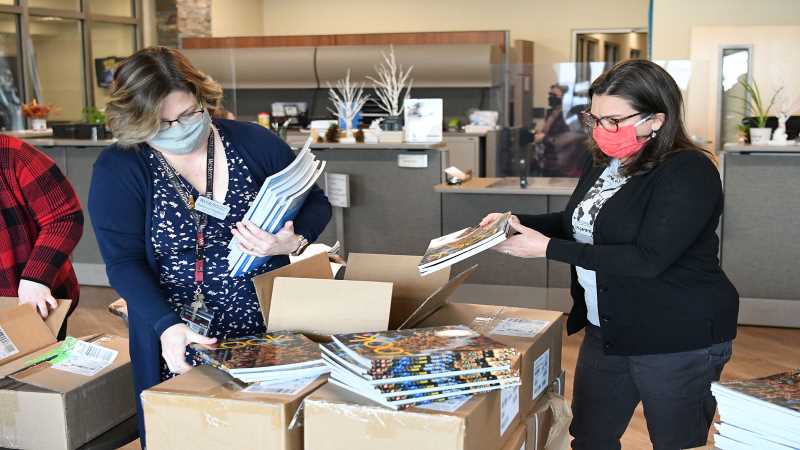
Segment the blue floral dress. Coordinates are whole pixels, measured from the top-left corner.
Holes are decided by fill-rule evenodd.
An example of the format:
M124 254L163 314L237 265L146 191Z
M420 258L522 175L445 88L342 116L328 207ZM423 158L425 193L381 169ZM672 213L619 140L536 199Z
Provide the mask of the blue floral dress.
M206 228L205 269L203 289L206 307L215 314L208 335L221 339L245 336L265 331L263 317L251 278L270 269L267 265L243 276L234 278L228 276L228 244L232 237L231 229L243 218L257 192L249 169L236 149L218 129L225 150L229 175L229 182L224 204L232 208L224 221L209 216ZM152 174L154 195L151 233L155 256L159 267L160 285L174 311L179 314L184 306L192 303L195 291L194 276L196 233L197 228L191 213L178 196L167 175L151 149L147 159ZM165 380L173 376L162 359L161 378ZM198 198L198 191L182 177L181 182L189 189L194 198Z

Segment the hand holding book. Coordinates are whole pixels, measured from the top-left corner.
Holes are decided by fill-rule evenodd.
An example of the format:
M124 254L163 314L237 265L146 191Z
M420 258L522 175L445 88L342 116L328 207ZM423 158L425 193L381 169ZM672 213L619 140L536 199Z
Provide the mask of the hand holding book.
M233 236L237 239L239 249L246 254L251 256L260 257L291 254L298 246L301 238L295 234L292 220L287 222L276 234L271 234L261 229L250 221L245 220L238 222L232 232Z
M535 230L521 224L518 220L509 220L510 230L517 233L494 247L493 250L513 256L523 258L539 258L546 257L547 248L549 244L550 238Z

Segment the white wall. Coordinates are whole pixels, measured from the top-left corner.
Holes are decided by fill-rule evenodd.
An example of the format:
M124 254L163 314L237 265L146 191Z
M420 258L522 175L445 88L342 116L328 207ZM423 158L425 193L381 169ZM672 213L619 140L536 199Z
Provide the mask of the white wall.
M535 104L543 106L546 102L547 87L556 80L552 64L570 61L573 29L646 28L648 0L615 0L599 1L577 0L496 0L489 2L482 0L405 0L401 2L368 0L345 0L334 2L315 0L263 0L263 35L276 35L446 31L509 30L511 40L520 39L533 41L535 45Z
M720 79L720 55L722 46L733 45L752 46L752 75L759 87L762 97L769 99L778 88L784 87L771 114L776 115L779 108L784 108L794 115L800 114L800 85L797 81L797 75L800 71L800 26L729 26L727 27L692 27L691 34L690 57L692 65L692 79L686 98L687 125L690 133L714 141L718 122Z
M211 25L211 36L216 37L245 36L259 35L263 34L263 9L264 7L263 0L212 0ZM287 3L291 4L293 2L289 1Z
M759 26L797 25L800 21L800 0L654 0L652 40L653 59L688 59L690 54L690 44L693 26Z

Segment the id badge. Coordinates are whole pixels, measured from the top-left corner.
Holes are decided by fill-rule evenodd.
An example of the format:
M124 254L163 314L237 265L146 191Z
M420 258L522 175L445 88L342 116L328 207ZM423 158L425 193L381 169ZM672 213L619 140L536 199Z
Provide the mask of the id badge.
M181 311L180 317L193 332L206 336L210 328L214 316L212 312L205 307L199 308L195 311L191 305L185 305Z
M230 212L230 207L222 203L215 201L204 196L199 196L195 202L194 209L198 211L221 220L224 220Z

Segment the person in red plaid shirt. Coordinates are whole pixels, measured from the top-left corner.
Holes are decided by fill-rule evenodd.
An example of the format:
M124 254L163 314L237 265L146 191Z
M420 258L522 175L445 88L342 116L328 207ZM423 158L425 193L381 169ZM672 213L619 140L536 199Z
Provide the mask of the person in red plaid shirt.
M19 297L21 303L29 304L37 308L42 317L47 317L48 311L56 306L56 298L73 299L72 310L76 306L79 296L79 286L69 257L82 235L84 219L79 200L73 188L51 158L31 145L7 135L0 135L0 296Z

